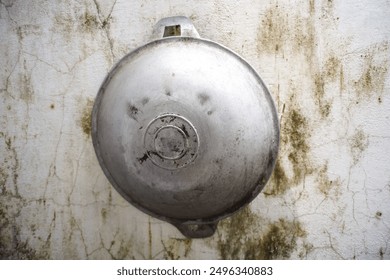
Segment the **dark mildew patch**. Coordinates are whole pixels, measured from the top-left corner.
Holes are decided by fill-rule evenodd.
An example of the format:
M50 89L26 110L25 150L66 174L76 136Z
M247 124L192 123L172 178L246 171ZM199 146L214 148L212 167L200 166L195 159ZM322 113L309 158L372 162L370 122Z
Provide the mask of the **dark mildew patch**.
M341 62L339 58L333 55L334 56L330 56L326 61L324 66L323 75L326 79L331 80L335 80L338 76L340 72Z
M91 119L92 119L93 100L91 99L87 99L86 103L83 109L82 110L80 121L81 127L84 133L89 137L91 133L92 123Z
M80 26L82 31L85 32L91 33L95 30L101 28L101 24L99 19L97 16L97 15L89 13L90 12L85 12L84 14L79 17Z
M260 217L253 213L246 207L230 218L220 222L217 234L218 237L217 244L221 259L286 259L290 257L291 253L298 249L297 242L299 238L304 238L306 234L302 226L299 222L282 219L267 224L262 221Z
M192 243L192 239L186 239L172 238L165 242L162 241L162 242L164 249L164 257L165 259L176 260L180 259L182 257L187 257L190 251L191 251Z
M315 102L319 109L320 115L323 117L328 117L330 112L331 107L331 103L325 98L325 79L321 72L320 74L318 74L314 75L314 94Z
M264 195L282 195L290 188L303 180L305 175L311 174L312 170L308 154L310 150L308 142L310 136L309 123L306 117L302 114L300 109L296 105L291 108L286 109L287 111L283 116L281 123L281 127L280 152L279 157L276 163L274 171L267 186L264 191Z
M131 238L128 240L122 240L119 242L119 246L115 246L115 250L116 249L118 250L114 253L112 253L113 259L121 260L126 259L134 259L134 257L132 254L133 246L133 242Z
M285 119L284 127L283 125L282 130L283 136L282 140L284 143L288 143L291 147L288 158L293 165L294 173L298 180L302 178L302 171L306 168L305 164L308 158L307 154L309 151L309 145L307 141L310 136L308 125L308 119L296 108L292 108L288 113Z
M263 193L266 195L281 195L285 193L289 187L291 187L289 180L280 161L280 159L279 158L276 162L272 175L269 182L268 183L266 188Z
M331 194L335 197L337 198L340 194L340 189L338 188L341 184L339 179L335 180L330 180L328 173L328 164L326 163L320 168L316 170L318 176L316 179L317 186L319 191L324 195L327 197Z
M361 55L362 63L363 67L360 76L353 83L354 88L356 92L358 99L367 98L373 95L379 96L383 93L385 82L387 77L388 69L388 61L387 57L388 47L388 42L384 42L383 44L377 45L372 46Z
M102 208L101 211L101 216L103 221L105 222L107 218L107 209L106 208Z
M20 99L26 102L27 104L32 102L35 94L34 93L33 82L32 84L31 78L31 74L29 75L25 74L27 73L26 65L24 65L24 73L22 74L20 74L20 84L21 88Z
M342 64L339 58L333 55L326 60L323 66L317 72L312 74L313 80L313 92L315 104L318 106L318 110L322 118L325 118L329 116L331 111L332 98L335 94L331 92L327 94L326 89L326 85L334 82L338 79L340 80L339 84L341 92L343 89L343 75Z
M63 33L65 37L69 40L73 37L75 32L87 34L95 34L97 30L106 28L109 23L112 17L109 17L101 21L98 16L98 15L89 11L83 11L79 9L72 9L67 13L61 13L54 16L54 29Z
M18 195L14 195L8 192L0 194L0 260L25 260L44 259L48 259L49 257L48 249L50 245L50 239L47 240L46 244L39 248L33 248L28 241L22 238L29 234L33 235L34 229L38 226L35 224L30 224L29 228L30 232L22 232L21 228L16 221L20 218L20 211L27 203L25 199Z
M266 52L271 54L284 53L290 51L294 53L302 53L309 57L312 57L315 44L315 33L313 21L312 17L304 17L298 14L291 14L291 10L284 9L276 3L276 4L267 9L262 17L262 18L257 37L258 45L258 52L261 53ZM314 6L309 5L308 10L314 9Z
M350 151L352 156L353 161L353 165L355 165L360 159L364 150L368 147L369 143L369 139L368 137L362 129L359 129L355 131L355 132L349 140L350 147Z
M311 80L309 86L313 94L313 99L318 108L317 112L322 119L328 118L331 114L334 92L328 92L328 84L335 81L337 77L342 74L342 65L338 55L334 53L326 54L324 63L321 62L322 58L318 57L318 40L322 35L321 30L316 23L319 19L328 30L335 29L335 19L333 16L333 3L323 2L317 4L312 0L303 4L299 10L289 9L283 5L276 3L270 6L262 16L261 23L258 30L257 40L258 44L258 53L272 54L276 56L287 60L287 54L289 61L301 64L302 69ZM340 82L341 90L344 82L342 77ZM316 11L316 7L321 7L321 13Z

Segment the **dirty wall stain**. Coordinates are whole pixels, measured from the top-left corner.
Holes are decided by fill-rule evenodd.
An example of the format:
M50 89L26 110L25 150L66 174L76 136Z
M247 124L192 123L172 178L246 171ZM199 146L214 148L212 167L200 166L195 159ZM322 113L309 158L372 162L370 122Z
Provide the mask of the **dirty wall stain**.
M266 196L279 196L285 194L287 190L301 183L308 174L316 177L317 188L323 193L328 193L325 189L338 184L327 182L327 164L314 163L311 158L311 148L310 139L315 130L315 122L326 122L332 120L332 106L334 93L328 91L328 84L338 83L341 91L344 86L343 63L336 53L329 51L325 53L324 59L318 57L318 45L317 41L321 35L317 35L316 21L321 20L326 29L335 19L333 15L333 3L323 2L316 6L314 1L308 1L307 10L303 7L300 11L292 11L275 4L268 8L262 17L258 33L258 53L268 53L283 61L288 61L292 67L298 61L309 79L295 81L291 79L287 86L282 87L278 84L279 101L285 99L281 115L281 136L279 156L273 173L267 186L263 192ZM302 107L301 93L303 89L302 82L311 90L310 97L317 110L308 117ZM321 17L317 18L316 7L320 8ZM303 76L299 73L298 77Z
M114 260L115 259L119 260L122 259L134 259L134 256L132 255L133 243L131 239L129 240L121 240L119 248L115 253L111 253Z
M316 181L318 188L318 189L324 196L329 197L332 193L331 197L338 198L340 194L340 189L341 183L340 179L332 180L329 178L328 173L328 163L326 163L321 167L319 168L317 172L318 176L317 175Z
M311 174L313 170L311 164L309 157L310 147L308 141L310 137L310 132L309 123L306 117L302 113L295 101L291 101L294 107L286 109L286 111L281 120L281 130L280 149L279 156L276 163L274 171L266 187L263 192L266 196L272 196L283 195L289 188L300 183L304 178L304 176ZM294 99L294 94L292 98Z
M93 105L94 103L92 99L87 99L83 108L82 111L80 119L80 125L85 135L86 135L89 137L91 135L92 125L92 113Z
M0 170L1 194L11 194L19 197L18 186L18 181L20 165L16 147L14 145L16 138L0 133L0 139L3 138L5 148L3 149L1 166Z
M257 215L252 212L249 207L245 207L235 215L227 219L220 222L215 238L217 243L217 248L219 252L221 259L285 259L289 258L294 251L302 250L298 246L298 240L306 238L306 233L301 224L297 221L291 221L282 218L276 221L266 223Z
M289 189L301 183L307 175L315 176L316 189L326 197L330 195L337 199L341 193L341 179L329 179L327 162L321 163L315 162L311 159L312 147L310 140L315 131L317 126L334 121L335 117L332 111L334 99L339 98L342 103L345 98L344 93L348 93L349 103L344 103L346 113L354 107L364 105L366 100L375 100L381 104L386 81L388 77L388 48L389 42L376 43L354 54L355 59L360 57L361 66L356 77L345 76L344 69L348 68L349 60L343 59L347 49L348 42L340 38L332 48L327 46L319 53L317 41L323 36L321 30L327 31L336 30L338 18L333 15L334 3L330 1L323 1L319 4L309 0L307 10L289 11L276 4L269 7L263 15L258 33L258 52L276 56L276 60L287 61L292 65L298 61L301 65L301 70L307 74L308 79L297 81L291 80L286 87L278 85L278 99L283 105L281 116L281 136L279 156L273 173L269 182L263 192L267 197L284 195ZM369 144L368 137L363 130L358 129L348 140L354 166L360 159L362 154ZM301 106L302 102L300 93L305 87L311 90L310 98L317 110L309 116L305 116L305 112Z
M47 242L43 242L41 248L34 248L29 245L28 238L26 241L22 240L22 235L21 228L18 224L18 220L20 217L22 208L26 206L28 202L23 198L21 196L9 193L1 193L0 198L0 260L22 260L43 259L47 259L51 256L49 254L50 240ZM34 224L30 225L30 229L34 227ZM30 234L34 235L33 229Z
M388 63L387 54L389 46L389 43L386 41L380 44L376 44L372 46L366 50L360 55L362 62L362 70L360 75L358 79L353 82L353 86L357 96L357 100L363 100L369 98L374 95L378 97L378 102L381 103L380 98L383 92L385 83L387 77L388 69Z
M357 129L350 139L349 140L350 148L350 152L352 156L353 164L354 165L356 165L360 159L363 153L367 148L369 144L369 139L368 137L362 129Z
M165 241L161 241L164 249L164 257L165 259L176 260L187 257L190 251L191 251L192 243L192 239L191 239L170 238L169 240Z
M262 17L262 18L257 37L258 44L257 48L259 53L265 52L271 54L280 55L283 57L287 54L294 54L301 53L310 58L314 55L313 52L316 44L315 41L315 36L314 23L312 17L303 17L299 14L295 15L277 4L267 9Z
M95 1L93 2L85 3L85 5L80 5L80 3L75 3L71 2L68 11L59 13L54 16L51 29L54 34L59 35L70 45L75 45L82 54L81 61L98 50L102 50L108 63L111 65L114 61L114 54L113 50L114 46L114 41L111 37L110 30L110 25L113 20L111 13L105 17L101 13L99 5ZM84 40L79 40L80 36L89 38Z

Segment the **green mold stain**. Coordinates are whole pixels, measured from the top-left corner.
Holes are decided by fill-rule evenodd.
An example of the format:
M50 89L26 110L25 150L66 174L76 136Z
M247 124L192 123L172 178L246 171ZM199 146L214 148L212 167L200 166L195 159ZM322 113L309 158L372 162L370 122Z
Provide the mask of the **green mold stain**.
M162 242L164 249L164 258L167 259L172 260L176 260L187 257L191 250L192 244L192 239L186 239L172 238L167 241L163 242Z
M217 234L218 238L217 242L217 246L221 259L263 259L267 260L276 259L288 259L297 248L297 239L307 236L302 226L299 222L282 219L262 225L258 216L250 211L248 206L232 217L225 220L220 223Z
M291 187L301 182L306 174L311 174L312 170L310 166L309 156L308 154L310 150L308 142L307 142L310 136L308 121L305 116L301 114L298 107L293 107L283 117L281 125L281 136L279 157L276 163L274 171L263 193L267 196L275 196L282 195ZM285 166L291 167L288 174L286 170Z
M91 135L92 127L92 114L93 104L93 100L89 99L87 99L87 101L82 111L80 120L80 124L83 131L88 137Z

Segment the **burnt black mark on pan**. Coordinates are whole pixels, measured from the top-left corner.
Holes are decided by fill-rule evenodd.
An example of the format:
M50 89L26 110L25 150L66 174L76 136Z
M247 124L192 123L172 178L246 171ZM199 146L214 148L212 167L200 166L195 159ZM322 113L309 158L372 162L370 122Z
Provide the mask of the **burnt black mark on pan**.
M204 93L200 93L199 95L198 93L198 97L197 95L200 104L203 105L210 99L210 96Z
M208 112L207 110L207 115L212 115L213 113L212 109L211 111L210 109Z
M165 94L167 96L171 96L171 92L170 91L166 91Z
M154 155L158 157L164 161L164 158L156 152L154 151L149 151L147 152L151 155Z
M182 124L180 128L181 128L181 129L188 138L189 136L189 134L184 124Z
M168 119L167 123L171 123L177 118L175 116L170 116L169 121Z
M128 116L136 121L138 121L137 118L137 114L138 114L140 110L134 105L130 103L128 103L127 112Z
M148 158L148 156L146 152L142 157L136 159L138 160L140 164L144 164L142 163L145 162Z

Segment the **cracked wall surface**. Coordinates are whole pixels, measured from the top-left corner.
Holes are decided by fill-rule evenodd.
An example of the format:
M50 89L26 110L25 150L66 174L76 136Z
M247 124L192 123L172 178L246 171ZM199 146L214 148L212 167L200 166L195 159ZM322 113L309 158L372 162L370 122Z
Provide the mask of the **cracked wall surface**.
M110 0L44 1L0 0L0 259L312 259L390 259L390 2L385 0L371 1L366 0L232 1L132 1ZM203 239L186 239L171 225L148 216L127 203L111 186L100 168L92 146L90 117L94 99L105 76L118 60L133 49L149 41L154 24L162 17L182 15L190 18L202 37L216 41L230 48L245 58L258 72L268 86L277 106L281 124L281 147L274 173L262 193L248 206L230 218L221 221L214 236Z

